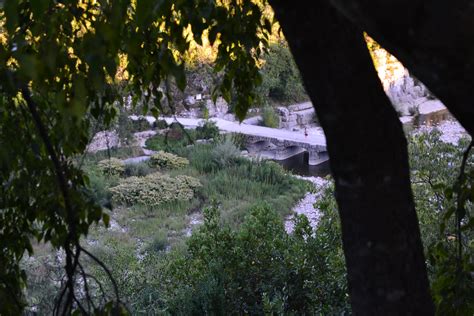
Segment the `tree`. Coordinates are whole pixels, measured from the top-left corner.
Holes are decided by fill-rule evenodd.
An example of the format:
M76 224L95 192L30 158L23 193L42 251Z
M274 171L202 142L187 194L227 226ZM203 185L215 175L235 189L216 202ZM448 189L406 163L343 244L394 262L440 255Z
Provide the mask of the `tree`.
M293 6L283 1L272 1L275 10L302 74L309 95L313 102L326 136L332 174L336 185L336 197L339 207L344 249L347 267L352 309L355 314L432 314L433 310L417 219L410 185L407 147L401 124L382 87L372 63L361 29L355 26L336 10L322 1L305 7ZM295 20L308 22L297 24Z
M237 114L242 118L255 96L254 86L260 79L257 63L261 50L260 44L266 41L272 24L263 16L259 5L251 1L166 0L162 1L142 0L95 1L91 0L33 1L9 0L4 3L0 15L0 160L0 290L0 314L20 314L24 306L22 294L26 278L19 265L25 251L32 252L32 240L48 243L65 252L65 275L55 305L55 313L65 315L76 309L85 314L100 311L109 312L121 310L119 293L116 289L110 303L100 306L91 305L88 297L88 285L93 282L84 270L81 261L85 256L99 265L110 275L107 267L81 245L80 238L86 235L91 224L101 221L108 225L109 217L92 199L88 187L88 179L81 170L79 156L85 151L89 138L88 130L94 121L107 127L117 114L116 106L125 106L126 97L133 96L133 103L140 99L145 105L144 111L158 115L163 109L162 102L167 96L163 79L173 77L179 89L185 89L184 60L191 41L201 42L204 35L212 45L218 46L215 68L223 72L222 81L215 92L229 99L232 89L237 97Z
M473 108L470 104L472 80L465 76L472 68L472 41L474 35L468 21L472 21L473 11L467 0L451 7L440 1L380 1L376 3L360 0L348 2L342 1L315 1L296 6L277 0L272 2L301 72L309 94L314 103L327 137L332 172L336 182L336 195L339 206L353 311L356 314L433 314L433 309L428 287L416 216L410 187L406 144L400 124L377 79L362 38L362 32L366 31L398 58L436 94L442 99L472 136L474 131ZM452 21L448 27L439 24L440 19ZM453 87L464 87L461 93ZM460 51L452 51L455 46Z

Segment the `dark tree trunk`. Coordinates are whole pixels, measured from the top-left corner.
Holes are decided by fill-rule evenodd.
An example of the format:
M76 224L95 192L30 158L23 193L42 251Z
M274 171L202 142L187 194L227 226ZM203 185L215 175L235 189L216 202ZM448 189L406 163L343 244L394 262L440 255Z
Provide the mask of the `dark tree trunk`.
M286 0L271 1L303 77L306 88L314 104L319 118L326 135L332 173L336 184L336 194L342 226L343 243L348 273L348 280L352 307L354 315L429 315L435 313L430 293L418 224L410 185L407 146L400 121L384 92L373 65L361 30L323 1L305 1L296 4Z
M362 28L385 48L396 57L443 102L469 133L474 137L474 6L472 0L458 0L454 1L438 0L381 0L377 1L365 0L323 0L330 3L353 22Z

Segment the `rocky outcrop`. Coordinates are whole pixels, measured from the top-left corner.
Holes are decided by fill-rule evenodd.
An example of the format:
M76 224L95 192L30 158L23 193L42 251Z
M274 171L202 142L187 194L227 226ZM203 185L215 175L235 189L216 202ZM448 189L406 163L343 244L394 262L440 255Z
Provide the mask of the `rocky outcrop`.
M120 142L117 131L101 131L94 135L94 136L87 148L87 151L93 153L102 150L104 150L109 148L120 147Z
M286 107L278 107L277 112L280 117L280 128L291 129L298 127L304 127L315 123L315 112L313 106L311 102L302 103L293 105Z
M184 117L195 118L201 118L207 116L210 118L216 117L218 118L222 118L227 115L229 108L228 103L221 97L217 98L215 103L207 96L200 94L192 96L188 96L184 101L185 107L188 109L180 113L180 116Z
M405 69L405 74L400 78L392 82L391 81L386 89L387 95L398 112L403 115L413 114L413 113L418 111L418 107L422 104L426 102L431 98L433 98L429 90L419 81L414 78Z

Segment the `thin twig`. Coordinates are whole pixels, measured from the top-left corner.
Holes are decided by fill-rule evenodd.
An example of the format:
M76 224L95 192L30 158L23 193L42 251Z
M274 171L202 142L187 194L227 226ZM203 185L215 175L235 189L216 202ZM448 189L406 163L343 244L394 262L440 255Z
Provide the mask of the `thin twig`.
M116 298L116 304L118 305L120 301L120 298L117 284L114 277L112 275L110 271L102 261L96 257L91 253L85 249L81 247L81 250L87 255L94 261L105 271L112 283L114 290L114 291Z
M88 306L88 309L91 310L91 303L94 310L95 308L95 306L90 296L89 288L87 279L85 271L82 265L79 262L78 266L83 280L84 284L85 293Z

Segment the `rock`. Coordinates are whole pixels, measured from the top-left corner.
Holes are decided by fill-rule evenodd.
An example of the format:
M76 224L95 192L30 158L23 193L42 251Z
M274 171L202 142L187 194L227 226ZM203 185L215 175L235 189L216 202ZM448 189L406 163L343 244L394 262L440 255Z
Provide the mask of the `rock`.
M411 107L417 108L419 104L426 102L428 98L432 97L430 91L420 82L412 77L405 68L403 75L396 80L392 79L388 84L384 83L386 93L396 110L403 115L408 115Z
M419 105L419 111L420 115L434 113L432 112L437 112L443 110L447 109L446 108L442 102L438 100L429 100Z
M184 101L185 105L189 107L189 106L193 106L196 102L196 98L195 100L194 96L189 96L187 97L186 97Z
M227 114L229 106L228 105L226 101L221 97L217 98L215 105L212 100L207 100L206 103L206 109L207 107L209 117L217 117L221 118L225 116Z
M227 113L229 114L226 114L221 118L227 121L231 121L232 122L236 121L235 115L231 113Z
M313 108L313 106L311 102L303 102L305 103L301 103L288 106L288 110L292 112L296 112L306 110L312 108Z
M153 130L148 130L150 131L146 131L134 133L134 137L139 147L145 147L146 140L147 140L157 134L157 132Z
M258 115L258 116L251 117L246 119L242 121L243 124L250 125L261 125L262 121L262 117Z
M313 123L314 119L314 115L315 111L313 108L311 108L296 113L296 117L297 117L296 121L298 125L307 125Z
M93 153L101 150L105 150L109 148L119 147L120 146L120 142L117 131L101 131L96 134L87 148L88 153L89 152L93 152Z

